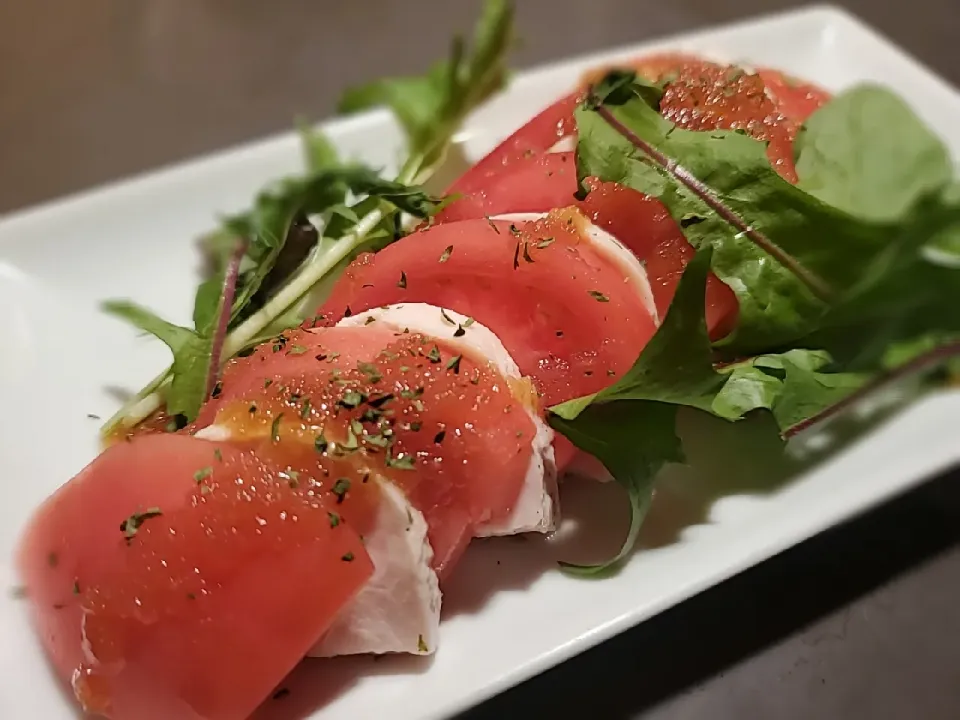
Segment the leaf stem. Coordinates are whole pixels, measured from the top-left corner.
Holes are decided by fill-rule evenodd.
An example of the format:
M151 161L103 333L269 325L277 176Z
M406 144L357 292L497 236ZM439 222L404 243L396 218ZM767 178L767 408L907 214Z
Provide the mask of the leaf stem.
M789 439L824 423L857 403L870 394L901 379L933 369L954 358L960 357L960 341L954 341L919 355L910 361L877 376L841 400L818 413L784 430L780 435L785 439Z
M336 243L330 252L324 254L320 261L306 265L298 274L259 310L244 321L227 336L223 349L223 356L227 358L231 357L244 348L252 340L271 322L305 296L313 287L319 281L349 255L369 232L373 230L385 215L385 210L381 207L362 218L351 235L346 236Z
M220 301L216 327L213 338L210 361L205 387L205 397L209 398L213 391L220 374L221 358L232 312L235 297L240 266L249 245L249 241L245 239L237 240L235 249L231 256L225 271Z
M134 400L124 404L118 411L105 422L100 431L101 440L106 440L119 427L133 427L156 411L160 409L162 402L161 389L168 385L171 379L172 367L168 366L165 370L148 383L137 395Z
M316 262L307 264L261 308L229 333L218 330L221 340L213 355L207 389L211 391L223 363L245 348L276 318L305 297L315 285L356 249L367 235L391 214L401 211L382 202L380 207L360 219L352 233L344 237ZM457 107L453 117L444 123L426 148L408 158L395 181L407 185L419 185L427 181L443 162L453 132L463 120L463 116L483 97L477 97ZM161 408L164 401L163 392L172 379L172 366L168 368L140 392L133 403L124 405L102 428L101 435L105 438L119 426L133 427ZM232 284L235 292L236 277Z
M760 231L753 227L715 196L708 186L674 160L637 135L614 115L610 109L599 103L594 110L617 132L638 149L652 159L664 170L695 195L725 221L737 229L763 250L798 277L820 300L829 301L834 292L824 280L806 268L795 258L779 247ZM589 96L594 97L592 87Z

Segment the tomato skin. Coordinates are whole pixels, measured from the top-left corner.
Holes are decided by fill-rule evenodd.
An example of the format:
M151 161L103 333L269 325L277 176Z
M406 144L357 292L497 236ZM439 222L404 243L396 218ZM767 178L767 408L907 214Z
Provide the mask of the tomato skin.
M373 568L356 533L344 524L331 529L326 507L289 485L272 469L249 454L185 435L148 435L111 447L41 505L25 534L19 552L19 568L28 590L33 619L59 676L72 685L86 709L116 720L241 720L249 716L302 657L371 574ZM119 529L125 518L158 507L162 514L144 519L130 538ZM198 482L193 474L208 466L211 471ZM340 559L352 552L353 562Z
M575 133L576 128L573 113L582 96L578 91L565 96L546 108L501 143L464 173L448 190L446 194L455 193L470 194L485 186L494 178L516 161L546 152L561 139Z
M761 68L756 71L763 83L767 92L772 98L778 109L784 116L802 124L814 112L830 100L831 94L825 90L812 84L796 80L779 71L766 68Z
M590 193L583 202L574 197L577 187L574 153L545 153L557 138L546 134L541 115L554 119L561 110L569 106L570 122L558 121L556 126L575 134L572 113L578 96L574 93L562 99L512 136L507 147L498 147L478 164L485 172L468 171L452 188L465 194L437 215L438 223L511 213L538 213L565 206L577 206L594 222L618 238L645 264L660 317L666 312L686 263L693 256L693 249L661 203L626 188L588 178ZM661 113L680 127L693 130L742 129L768 144L768 155L774 168L788 181L797 181L793 160L793 141L800 124L829 98L829 94L813 86L789 80L781 73L761 68L755 75L682 53L665 53L633 59L625 63L653 81L668 80L660 107ZM733 291L712 274L708 277L706 319L712 339L719 340L731 332L737 323L738 307ZM584 75L582 88L602 77L610 68L601 68ZM526 154L518 157L508 154L511 147L527 148Z
M317 452L314 441L321 435L329 442L342 442L353 420L378 437L377 425L363 419L369 406L343 407L344 394L358 392L369 399L391 394L379 423L390 426L393 451L416 457L415 469L397 469L385 461L384 449L358 432L360 449L336 461L339 470L330 477L374 471L400 487L426 519L433 553L433 568L442 574L450 571L472 536L472 527L507 514L517 500L530 459L534 423L510 390L509 383L491 368L435 339L376 323L358 327L322 327L285 332L283 344L265 343L250 356L233 361L222 378L222 390L211 421L230 429L236 441L284 466L291 465L304 477L317 476L318 488L330 483L317 474L316 463L330 464L330 458ZM458 357L455 371L446 365Z
M335 320L347 313L400 302L422 302L450 309L476 319L498 337L524 374L532 378L546 406L600 390L627 370L656 329L643 299L624 280L623 273L581 237L575 221L579 213L558 211L543 221L515 225L502 221L473 220L439 224L406 237L373 255L361 256L348 268L319 312ZM564 438L556 439L557 469L561 469L574 453ZM406 282L398 283L403 271Z
M581 87L556 101L544 109L498 145L462 175L446 192L468 194L487 186L490 180L517 161L547 152L559 141L576 133L574 111L578 103L583 99L586 86L602 77L607 72L606 68L584 74ZM694 56L680 53L663 53L638 59L629 63L642 75L655 79L664 73L686 63L698 61Z
M573 152L539 154L517 159L501 170L491 181L451 203L435 216L434 223L440 223L483 218L512 213L545 213L556 208L581 205L575 196L577 185L575 158Z
M685 266L695 252L664 206L658 200L614 183L601 183L595 178L587 178L589 193L583 201L576 198L577 185L574 152L544 154L517 160L503 170L489 186L454 202L438 214L436 222L449 222L515 213L544 213L559 207L576 206L595 224L612 234L625 245L644 263L660 318L665 315ZM738 307L734 293L711 272L708 280L706 302L707 325L713 339L721 339L734 328L738 314Z

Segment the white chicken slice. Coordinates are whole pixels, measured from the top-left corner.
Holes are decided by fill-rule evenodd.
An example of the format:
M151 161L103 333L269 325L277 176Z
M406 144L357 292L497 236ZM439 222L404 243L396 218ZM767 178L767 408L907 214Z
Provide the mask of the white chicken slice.
M433 551L427 536L427 525L422 513L411 504L402 490L380 475L372 475L381 488L380 502L373 531L364 536L364 545L374 565L374 573L354 599L341 610L330 629L307 655L313 657L329 657L341 655L403 653L422 655L432 654L438 645L441 599L437 575L431 566ZM232 439L229 426L211 425L196 432L197 437L228 442Z
M364 536L364 545L374 564L374 573L352 602L342 609L325 635L307 654L311 657L330 657L339 655L401 653L428 655L434 653L438 644L441 598L437 575L431 567L433 552L427 537L427 526L423 515L413 507L400 489L382 477L378 477L382 494L374 531Z
M505 380L520 379L522 375L515 362L494 333L489 329L461 314L424 303L403 303L374 309L345 318L339 322L339 326L363 326L373 322L384 323L398 329L407 329L430 336L477 361L489 362ZM512 511L506 518L483 525L474 530L478 537L510 535L526 532L549 532L555 529L559 519L559 508L553 447L553 431L540 417L536 408L531 408L525 400L522 404L534 424L536 431L531 441L531 458L520 494Z

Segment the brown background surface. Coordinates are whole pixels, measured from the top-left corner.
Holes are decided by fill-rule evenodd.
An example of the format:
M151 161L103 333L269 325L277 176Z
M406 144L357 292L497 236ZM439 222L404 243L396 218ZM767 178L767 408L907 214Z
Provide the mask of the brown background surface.
M330 113L344 86L388 73L416 72L442 53L455 29L468 27L480 4L473 0L353 0L0 0L0 213L289 127L296 113L318 118ZM960 481L954 476L941 478L867 516L810 541L469 713L470 718L557 717L724 720L836 718L960 719ZM520 25L525 41L515 63L521 67L573 54L802 4L785 0L518 0ZM956 0L850 0L844 4L956 84L960 84L960 8Z

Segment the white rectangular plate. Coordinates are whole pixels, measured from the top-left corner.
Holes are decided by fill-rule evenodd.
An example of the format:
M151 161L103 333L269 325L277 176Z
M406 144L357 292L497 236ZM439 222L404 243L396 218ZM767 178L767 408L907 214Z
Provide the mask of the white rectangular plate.
M760 445L738 449L723 439L693 445L693 469L673 471L665 480L644 535L644 547L617 577L598 582L572 580L555 571L553 561L585 552L567 536L606 513L623 514L615 486L568 487L565 532L552 542L507 540L478 543L468 554L446 598L441 648L435 659L335 660L306 662L290 680L288 697L268 703L259 718L426 718L446 716L497 693L838 522L916 484L960 460L955 421L960 417L960 393L945 393L923 401L812 470L782 481L785 463L765 462ZM95 456L97 421L87 414L107 416L117 407L117 388L137 388L168 361L164 348L98 313L97 303L107 297L131 297L176 321L188 320L197 260L193 238L211 227L217 213L242 209L264 182L300 169L298 139L287 134L17 214L0 221L0 334L6 347L0 357L0 488L0 587L15 586L11 550L32 508ZM960 98L952 88L850 16L831 8L815 8L577 59L520 75L506 93L474 116L465 131L467 153L475 158L540 108L566 91L586 68L617 58L660 48L682 49L780 68L835 90L866 79L888 84L903 95L959 155ZM74 718L71 704L60 694L26 621L25 603L4 592L0 602L0 718ZM342 150L376 165L392 165L399 153L400 133L385 112L329 123L328 132ZM701 439L724 432L722 426L691 431ZM595 547L617 540L608 534L592 541ZM727 457L709 455L722 446Z

